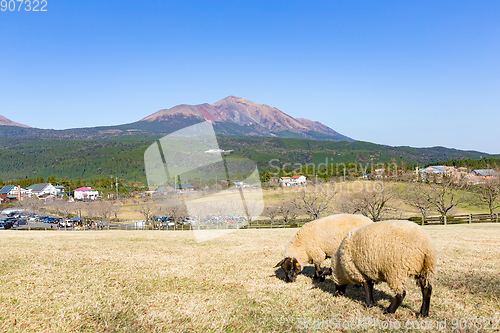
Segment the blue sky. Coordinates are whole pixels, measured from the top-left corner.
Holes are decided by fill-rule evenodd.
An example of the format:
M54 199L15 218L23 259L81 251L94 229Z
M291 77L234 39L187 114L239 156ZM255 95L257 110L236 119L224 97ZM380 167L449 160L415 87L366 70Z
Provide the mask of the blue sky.
M276 107L291 115L319 121L351 138L383 144L420 147L437 146L500 153L500 111L500 1L495 1L320 1L244 1L111 1L47 0L47 12L0 11L0 114L14 121L36 127L57 129L122 124L136 121L158 110L181 104L213 103L231 94Z

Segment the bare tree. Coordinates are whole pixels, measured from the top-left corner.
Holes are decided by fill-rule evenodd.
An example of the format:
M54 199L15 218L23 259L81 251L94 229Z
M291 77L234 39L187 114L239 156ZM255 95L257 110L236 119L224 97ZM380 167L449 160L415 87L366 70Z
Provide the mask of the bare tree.
M98 207L99 202L83 202L79 208L85 213L85 216L93 222L101 220L100 207Z
M471 203L480 205L481 206L487 207L491 215L493 215L496 209L500 208L500 179L496 178L490 178L484 180L484 182L471 187L472 192L473 191L474 195L471 199Z
M420 189L419 189L421 185L417 183L408 185L406 189L401 195L402 200L408 205L418 209L424 220L424 222L427 218L432 206L425 196L422 195Z
M281 216L283 217L284 223L288 223L297 218L299 213L298 209L296 207L293 203L285 201L282 201L279 207Z
M329 184L317 184L312 186L302 187L299 191L297 197L292 201L296 208L309 216L311 220L315 220L319 218L322 214L328 212L330 208L331 204L333 198L337 192L333 190L331 190Z
M155 211L154 204L153 202L149 202L145 201L147 202L140 203L136 205L136 210L144 217L146 225L148 225L150 221L152 216L153 216Z
M453 208L462 203L467 201L466 191L465 190L466 184L464 180L456 180L449 177L445 176L441 178L440 183L429 182L428 184L422 183L418 183L416 189L418 195L419 195L430 204L431 208L436 211L444 218Z
M275 205L269 205L265 207L264 211L264 215L268 217L271 221L271 224L273 224L275 220L275 219L280 212L280 207L281 206L273 204Z
M56 214L64 219L68 219L70 217L71 213L74 209L73 205L64 200L55 200L51 202L51 207L56 213Z
M377 181L371 189L364 188L359 191L343 197L343 199L338 202L337 206L339 210L345 213L357 214L358 213L368 217L375 221L380 221L391 209L388 204L392 201L395 195L395 190L396 186L395 183L391 183L384 181Z
M109 231L110 227L110 218L112 214L113 208L112 210L112 205L113 205L111 201L102 201L100 202L96 202L95 204L97 207L97 213L98 215L101 219L103 223L107 222L107 228Z
M25 209L29 212L40 214L43 210L43 202L38 199L38 197L34 196L26 198L19 203L21 207ZM31 230L31 223L29 218L27 222L28 226L28 230Z
M84 202L73 202L72 204L74 213L79 216L77 217L81 219L84 214L85 209L86 211L86 206Z
M121 204L117 201L110 201L111 205L111 216L114 216L115 221L118 221L119 217L118 216L120 212L121 208Z
M177 227L182 216L186 215L186 211L184 205L176 202L172 202L164 207L170 219L174 222L175 226L176 227Z

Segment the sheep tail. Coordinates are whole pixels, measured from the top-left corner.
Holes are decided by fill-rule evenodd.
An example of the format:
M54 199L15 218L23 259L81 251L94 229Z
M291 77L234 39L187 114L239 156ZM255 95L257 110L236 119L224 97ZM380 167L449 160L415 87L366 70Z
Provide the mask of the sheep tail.
M425 254L424 258L421 271L419 275L415 276L415 280L416 280L418 286L423 287L429 287L434 279L435 273L436 261L434 253L430 253L432 254Z

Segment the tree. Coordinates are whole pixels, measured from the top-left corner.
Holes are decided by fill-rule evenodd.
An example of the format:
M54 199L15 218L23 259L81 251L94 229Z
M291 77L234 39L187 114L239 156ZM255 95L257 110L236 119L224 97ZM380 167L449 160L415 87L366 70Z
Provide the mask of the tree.
M58 215L64 219L68 219L69 218L71 213L74 209L73 205L64 200L55 200L51 202L51 207L56 213Z
M418 200L424 200L428 202L431 208L439 213L443 218L454 208L468 199L466 195L466 184L464 179L453 179L444 175L441 179L440 183L430 182L427 184L418 182L415 188L416 194L417 195L422 197Z
M269 181L270 181L271 177L270 173L268 172L266 172L262 177L261 181L263 182L261 183L265 183Z
M34 197L30 197L26 198L19 203L21 207L25 208L27 211L35 213L41 213L43 209L43 202L39 200L36 196L32 196ZM32 229L31 228L31 224L29 218L28 220L28 230Z
M280 212L283 218L285 224L288 223L297 218L299 212L294 204L290 202L286 201L283 200L280 205L279 208L280 208Z
M144 203L140 203L136 206L136 210L143 216L145 220L145 224L148 225L150 220L153 215L155 210L153 202L142 202Z
M110 201L100 201L102 202L98 202L94 203L97 209L97 214L101 219L103 223L107 221L107 228L109 231L110 227L110 218L112 214L113 210L112 205L113 207L113 203Z
M111 201L111 215L114 216L115 221L118 221L118 216L120 212L121 208L121 204L119 202L115 201Z
M273 224L277 215L279 214L280 210L280 206L278 205L269 205L265 207L264 211L264 215L268 217L271 221L271 224Z
M428 214L431 210L432 205L427 199L427 198L420 193L419 189L420 183L416 183L407 186L405 192L401 196L402 200L408 205L418 209L424 220L427 219Z
M372 189L363 188L361 191L353 193L344 197L343 200L339 200L337 207L341 211L345 213L356 214L358 213L370 218L374 221L380 221L387 212L392 209L387 205L394 199L396 184L383 181L377 181Z
M319 183L311 186L305 186L300 189L297 197L292 201L295 207L300 211L306 214L313 220L320 218L322 214L328 212L333 198L337 192L333 190L331 190L329 184L323 184Z
M475 195L473 197L471 201L473 204L477 204L481 206L487 207L491 215L493 214L496 209L500 208L500 180L497 178L488 178L483 183L475 185L471 188Z
M167 213L170 219L174 222L176 227L177 227L182 216L186 214L185 206L181 203L173 202L165 206L165 210Z

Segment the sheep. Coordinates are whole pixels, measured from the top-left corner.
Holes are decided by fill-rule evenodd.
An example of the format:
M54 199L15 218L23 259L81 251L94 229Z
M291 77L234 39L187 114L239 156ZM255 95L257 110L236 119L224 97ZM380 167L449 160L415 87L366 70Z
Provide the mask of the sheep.
M402 302L406 294L405 287L410 276L415 278L418 287L420 286L423 298L420 314L424 317L428 317L432 287L431 283L435 273L436 259L435 249L431 238L423 228L410 221L383 221L357 228L348 232L337 251L332 257L331 274L336 287L336 295L344 295L348 284L363 284L365 289L366 305L371 308L374 304L373 297L373 282L386 282L395 294L390 305L385 311L389 313L394 313Z
M275 267L280 267L284 270L286 282L295 282L297 274L301 272L303 266L308 263L314 263L315 269L314 279L318 279L323 282L325 278L321 269L321 264L326 258L330 258L338 248L343 238L347 232L353 228L373 223L370 219L361 215L345 214L336 214L313 221L307 223L301 227L293 239L285 249L284 254L284 259L279 262Z

